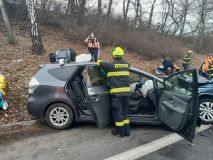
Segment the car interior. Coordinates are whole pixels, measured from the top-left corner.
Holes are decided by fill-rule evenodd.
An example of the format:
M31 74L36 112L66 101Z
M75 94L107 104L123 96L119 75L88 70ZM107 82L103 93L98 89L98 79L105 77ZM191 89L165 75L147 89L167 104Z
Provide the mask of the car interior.
M157 96L156 90L154 86L154 80L144 75L144 78L141 74L130 71L130 80L131 84L135 84L135 87L130 97L129 98L129 114L136 115L155 115L157 110L156 111L157 105ZM75 100L77 105L78 105L81 112L86 114L90 114L89 99L88 101L87 89L88 83L90 83L89 85L99 87L106 86L107 84L106 75L102 70L95 66L91 66L87 67L81 67L70 81L68 84L69 88L73 91L69 94L74 94ZM152 82L153 84L152 88L149 88L149 90L146 90L146 94L145 98L141 92L141 88L146 84L146 81Z

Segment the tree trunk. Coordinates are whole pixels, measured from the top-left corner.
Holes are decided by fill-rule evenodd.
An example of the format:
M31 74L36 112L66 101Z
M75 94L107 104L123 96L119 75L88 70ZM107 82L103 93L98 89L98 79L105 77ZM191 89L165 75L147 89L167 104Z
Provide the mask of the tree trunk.
M102 13L102 0L98 0L98 10L97 14L99 17Z
M110 0L109 3L108 8L107 15L110 15L111 13L113 0Z
M138 27L139 17L140 19L139 14L140 0L136 0L135 3L136 7L135 5L135 15L136 13L135 20L135 27L137 28Z
M124 25L126 23L127 19L128 12L129 10L130 0L127 0L127 4L126 5L126 0L123 0L123 17Z
M163 10L162 17L161 32L162 33L166 32L165 31L166 24L169 16L170 8L171 7L169 3L169 0L166 0L165 4L162 4L166 6L164 6L165 8L164 7L165 11L165 13Z
M9 21L6 10L5 8L2 0L0 0L0 6L1 12L3 16L4 22L7 30L8 38L8 43L13 44L15 43L15 39L13 35L11 30Z
M206 21L207 7L207 0L203 0L202 3L201 13L200 20L199 35L199 42L198 40L199 44L198 42L199 48L199 53L203 52L202 51L203 42L205 27Z
M33 53L39 54L43 53L44 50L43 45L41 38L41 36L38 26L36 14L35 7L35 0L28 0L26 1L27 3L28 13L30 18L31 26L31 33L32 45L32 49Z
M76 12L75 7L75 0L68 0L67 8L66 13L67 14L71 14L69 15L74 16Z
M83 19L85 14L85 10L86 0L79 0L79 5L78 16L78 20L77 24L80 25L84 24L83 23Z
M183 34L186 22L186 18L188 13L188 4L189 6L188 1L190 0L185 0L184 8L183 15L183 21L180 28L180 32L179 36L182 36Z
M155 6L155 4L157 0L154 0L152 4L150 13L149 17L148 26L147 24L147 29L150 29L151 27L153 15L154 10Z

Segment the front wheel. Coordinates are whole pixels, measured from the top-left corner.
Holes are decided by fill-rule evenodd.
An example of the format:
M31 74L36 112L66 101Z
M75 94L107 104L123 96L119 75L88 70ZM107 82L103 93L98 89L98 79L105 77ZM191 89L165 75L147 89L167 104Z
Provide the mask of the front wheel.
M205 99L201 99L200 101L199 116L203 123L208 124L212 124L213 122L213 101L212 99L204 98Z
M54 104L53 104L47 109L45 117L47 124L51 127L55 129L60 129L58 130L67 129L69 127L70 127L74 120L74 115L72 110L68 105L61 103L56 103Z

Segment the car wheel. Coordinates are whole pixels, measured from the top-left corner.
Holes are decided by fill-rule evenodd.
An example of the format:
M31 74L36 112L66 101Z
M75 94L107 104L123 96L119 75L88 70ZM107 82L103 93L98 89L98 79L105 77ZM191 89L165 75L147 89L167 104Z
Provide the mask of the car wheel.
M205 99L201 99L200 102L199 116L203 123L208 124L213 123L213 101L212 99L204 98Z
M57 103L53 104L47 109L45 117L46 119L47 124L51 127L55 129L68 129L66 128L70 127L74 120L74 115L72 110L68 105L61 103Z

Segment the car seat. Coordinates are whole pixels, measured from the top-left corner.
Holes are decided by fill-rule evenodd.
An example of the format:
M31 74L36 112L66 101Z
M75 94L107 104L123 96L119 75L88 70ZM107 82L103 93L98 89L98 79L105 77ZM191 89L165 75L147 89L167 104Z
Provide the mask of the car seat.
M84 91L86 86L85 85L83 81L83 79L82 75L78 75L74 77L71 83L71 87L73 90L78 100L81 105L86 105L86 96L85 91Z

